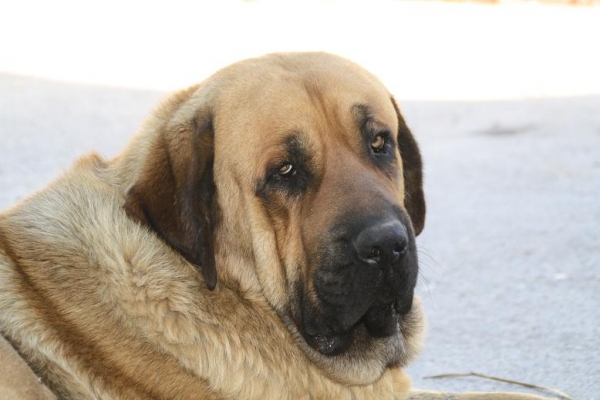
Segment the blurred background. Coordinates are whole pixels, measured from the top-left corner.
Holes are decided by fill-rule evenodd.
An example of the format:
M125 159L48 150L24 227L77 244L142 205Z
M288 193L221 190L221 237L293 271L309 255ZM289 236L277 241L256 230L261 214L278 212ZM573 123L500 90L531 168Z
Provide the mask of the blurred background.
M122 148L148 113L167 92L193 84L234 61L276 51L327 51L350 58L376 74L399 100L406 119L420 143L424 157L428 219L424 233L419 237L421 273L418 291L425 305L430 327L424 352L409 369L416 387L446 390L526 390L512 385L472 378L432 380L427 376L471 371L558 389L577 399L600 399L600 5L597 0L515 1L281 0L67 1L0 1L0 206L1 210L49 182L83 153L94 149L110 158Z
M324 50L351 58L376 74L402 99L443 100L478 100L594 94L600 93L600 46L600 8L591 6L546 5L542 2L508 1L493 5L485 3L381 0L368 1L344 0L219 0L178 0L166 2L138 1L22 1L4 2L0 19L0 67L3 71L75 82L150 89L172 90L202 79L219 68L241 59L276 51Z

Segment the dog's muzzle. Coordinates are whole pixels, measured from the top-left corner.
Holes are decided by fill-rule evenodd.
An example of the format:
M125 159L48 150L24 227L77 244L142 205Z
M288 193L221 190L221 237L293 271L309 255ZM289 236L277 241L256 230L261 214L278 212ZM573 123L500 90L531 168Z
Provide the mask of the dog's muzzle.
M304 295L302 307L302 320L300 329L306 341L315 349L325 355L337 355L347 350L355 339L354 334L358 327L363 326L371 338L389 337L398 333L401 316L406 314L411 310L418 271L418 267L414 237L409 227L408 217L396 211L393 218L368 218L356 223L332 230L336 233L343 232L339 238L330 243L321 254L321 261L313 277L314 294L311 299Z

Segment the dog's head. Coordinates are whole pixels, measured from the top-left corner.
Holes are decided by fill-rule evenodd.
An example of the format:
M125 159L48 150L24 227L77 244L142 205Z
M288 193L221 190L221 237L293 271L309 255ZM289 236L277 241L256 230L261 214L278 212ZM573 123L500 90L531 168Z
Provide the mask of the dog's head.
M348 61L325 53L277 54L238 63L215 74L204 83L174 96L148 122L153 136L136 181L129 192L125 208L130 216L152 228L187 260L202 270L207 286L214 289L218 274L239 280L242 286L261 291L307 356L335 378L346 383L361 384L375 381L386 367L403 365L417 352L423 319L414 293L418 272L415 238L423 228L425 216L420 152L391 95L374 76Z

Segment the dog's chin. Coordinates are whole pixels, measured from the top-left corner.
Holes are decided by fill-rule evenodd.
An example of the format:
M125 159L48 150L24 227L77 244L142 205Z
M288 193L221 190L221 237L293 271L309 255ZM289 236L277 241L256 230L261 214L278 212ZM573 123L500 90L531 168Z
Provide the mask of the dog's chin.
M302 331L300 326L295 323L293 328L300 346L311 360L317 364L327 375L340 382L351 385L363 385L375 383L388 367L405 367L420 350L424 328L424 320L419 299L415 297L410 308L401 313L393 307L389 310L376 309L370 311L357 323L346 332L333 334L310 334Z

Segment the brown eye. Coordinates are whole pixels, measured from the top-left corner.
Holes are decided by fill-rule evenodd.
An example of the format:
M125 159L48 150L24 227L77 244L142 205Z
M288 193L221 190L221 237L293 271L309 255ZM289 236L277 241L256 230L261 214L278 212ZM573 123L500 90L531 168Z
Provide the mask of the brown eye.
M377 153L382 151L384 149L385 145L385 138L380 134L376 136L375 137L371 145L372 149Z
M291 163L285 163L280 167L279 171L279 175L283 177L289 177L295 174L296 171L294 167Z

